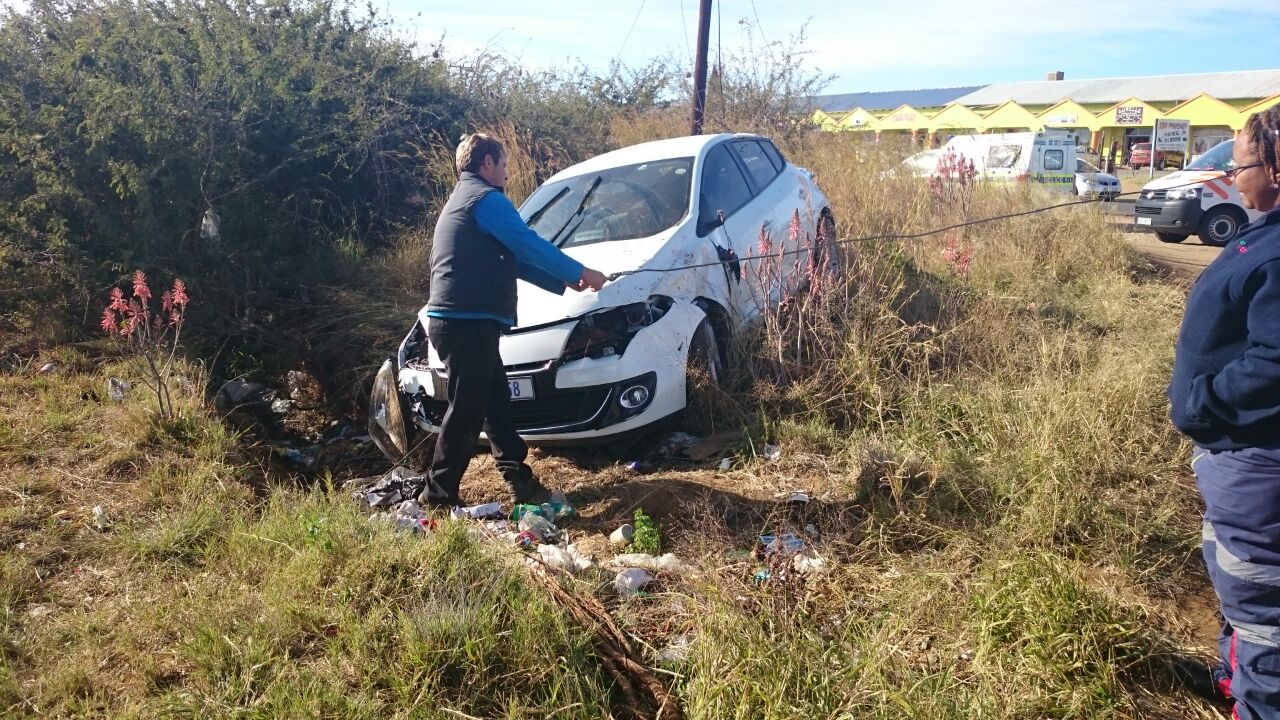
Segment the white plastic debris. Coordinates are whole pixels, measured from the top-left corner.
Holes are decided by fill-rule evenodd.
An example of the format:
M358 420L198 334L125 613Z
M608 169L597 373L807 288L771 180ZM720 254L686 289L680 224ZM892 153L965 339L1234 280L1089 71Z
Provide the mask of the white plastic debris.
M680 574L686 572L688 568L673 553L667 553L657 557L644 553L632 553L615 556L610 562L613 567L634 568L641 568L653 571L660 571Z
M785 492L776 493L774 497L788 503L808 503L810 499L809 495L805 492L801 491L783 491Z
M534 535L539 541L544 543L552 541L559 532L553 523L540 515L533 513L528 513L522 516L518 524L518 529L522 532L528 532Z
M131 384L127 381L122 379L112 377L108 381L108 392L110 397L116 401L123 401L125 392L131 388Z
M41 374L49 374L54 373L60 368L56 362L47 362L39 368L38 373Z
M498 501L462 508L462 511L467 518L476 519L495 517L502 514L501 505Z
M618 548L623 548L630 544L634 536L634 527L628 523L621 526L610 534L609 539L611 546Z
M719 471L727 471L731 469L732 465L732 458L726 457L720 460L718 467Z
M693 636L685 634L672 637L667 647L660 651L657 655L658 661L671 662L677 662L685 660L688 656L693 644Z
M820 572L826 569L826 561L811 548L806 548L795 555L792 560L792 566L795 571L802 574Z
M591 559L579 553L575 545L570 544L562 548L555 545L543 544L538 546L537 551L544 562L554 568L563 569L575 574L587 569L594 564Z
M110 528L111 522L104 508L100 505L97 505L92 508L94 527L100 531L104 531Z
M762 455L768 460L772 462L778 461L781 457L781 449L778 445L766 444L762 448Z
M620 595L625 597L637 594L643 587L651 582L654 578L649 572L638 568L628 568L617 573L614 580L614 587Z

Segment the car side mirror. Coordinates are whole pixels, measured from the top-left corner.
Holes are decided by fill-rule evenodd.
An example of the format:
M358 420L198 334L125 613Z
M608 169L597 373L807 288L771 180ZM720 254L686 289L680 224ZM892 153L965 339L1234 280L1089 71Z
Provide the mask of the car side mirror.
M699 215L696 228L697 234L701 237L724 225L724 214L722 210L712 210L705 194L700 196L699 211Z

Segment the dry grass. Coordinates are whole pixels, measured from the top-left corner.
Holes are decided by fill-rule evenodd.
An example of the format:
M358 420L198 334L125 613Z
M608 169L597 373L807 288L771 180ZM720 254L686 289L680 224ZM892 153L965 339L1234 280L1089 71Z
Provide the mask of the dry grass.
M696 718L1071 718L1219 717L1173 685L1164 666L1171 653L1209 651L1210 595L1197 554L1198 502L1185 465L1188 448L1168 426L1164 395L1182 296L1153 277L1097 212L1074 208L969 230L974 257L966 273L945 258L946 238L864 244L848 258L846 282L806 309L807 351L783 358L799 372L765 372L779 337L743 340L728 389L702 396L703 429L742 428L733 471L670 462L641 477L623 468L622 448L535 456L535 467L579 504L583 516L569 527L584 545L607 555L601 535L642 506L663 525L663 545L696 567L687 577L668 577L646 598L617 601L603 572L564 582L568 591L599 596ZM373 528L323 476L310 490L264 475L198 396L183 398L181 422L157 424L138 397L112 404L102 384L114 370L69 356L64 374L36 376L31 362L0 377L0 705L11 715L100 716L621 717L620 698L593 655L589 636L527 582L512 553L477 544L458 526L424 539ZM791 149L791 156L816 171L845 237L919 230L956 219L919 184L880 176L895 150L822 135ZM392 253L372 261L382 286L332 289L347 310L386 288L378 313L338 316L310 338L371 342L382 312L407 317L427 243L412 236ZM752 581L761 564L743 556L759 533L796 531L828 561L827 573ZM994 189L974 194L969 215L999 214L1043 199ZM478 460L463 489L479 500L500 495L491 461ZM687 659L661 662L655 654L674 636L694 638ZM617 137L639 138L670 121L650 118L615 126ZM91 506L103 503L117 522L104 534L89 525ZM805 489L813 500L797 508L777 501L775 491ZM782 445L783 459L770 463L753 452L765 440Z

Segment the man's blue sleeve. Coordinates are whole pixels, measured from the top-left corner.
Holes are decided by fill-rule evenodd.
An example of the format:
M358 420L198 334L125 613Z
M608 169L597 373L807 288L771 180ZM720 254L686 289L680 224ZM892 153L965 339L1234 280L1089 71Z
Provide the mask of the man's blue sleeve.
M520 269L522 278L552 292L563 292L564 283L577 283L581 276L584 266L541 237L526 224L508 198L500 192L489 192L476 204L474 216L478 225L513 252L518 264L528 267ZM558 282L559 291L549 289L548 276ZM541 278L527 271L540 272Z
M517 267L517 277L553 294L562 295L566 289L566 284L555 276L534 266L518 262Z

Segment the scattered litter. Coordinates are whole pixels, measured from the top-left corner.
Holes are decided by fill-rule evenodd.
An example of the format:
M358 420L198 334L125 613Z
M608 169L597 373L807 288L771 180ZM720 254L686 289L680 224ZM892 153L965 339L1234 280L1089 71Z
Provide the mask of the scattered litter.
M781 457L781 449L778 445L766 444L762 448L762 455L768 460L772 462L778 461Z
M100 531L105 531L111 527L111 521L104 509L101 505L95 505L92 509L94 527Z
M820 533L818 529L812 524L806 524L804 528L805 533L809 535L814 538L820 537Z
M293 401L282 398L277 398L271 402L270 408L273 413L282 415L287 413L292 409Z
M688 568L673 553L667 553L657 557L644 553L632 553L614 556L610 561L610 565L617 567L640 568L653 571L662 571L679 574L686 572Z
M497 502L493 502L484 504L471 506L463 508L456 508L452 511L452 515L456 518L477 519L496 517L502 515L501 504Z
M427 476L412 471L402 466L396 466L374 483L356 492L356 497L363 497L369 505L374 508L395 506L405 499L417 498L429 483Z
M230 380L221 387L215 396L215 405L220 409L225 411L235 409L241 406L267 404L274 398L274 391L260 383L253 383L240 380Z
M514 540L516 545L522 549L531 549L541 543L540 538L533 533L528 531L524 531L517 534Z
M762 584L770 580L772 576L771 572L767 569L760 569L753 575L753 582L756 584Z
M527 513L520 518L518 525L519 531L531 533L541 543L555 542L558 535L558 530L552 522L539 514L533 513Z
M125 391L131 389L131 383L123 379L111 377L108 381L108 392L110 397L117 402L124 400Z
M785 492L776 493L774 497L788 503L807 503L811 500L809 496L806 492L800 491L783 491Z
M761 535L756 550L756 557L761 558L776 554L780 552L785 555L790 555L798 552L806 547L803 541L792 533L779 535Z
M51 374L57 372L60 366L55 362L47 362L38 369L38 374Z
M721 471L729 471L732 466L732 458L726 457L721 459L718 468Z
M649 471L650 465L640 460L634 460L626 465L627 469L633 472L641 473Z
M395 527L417 533L426 533L435 529L435 521L428 518L416 500L411 499L401 502L394 512L386 516Z
M686 432L674 432L666 438L658 449L657 454L662 457L673 458L686 455L686 451L700 442L700 439Z
M556 545L544 544L537 547L539 554L544 562L554 568L563 569L575 574L593 566L593 561L589 558L582 555L572 543L562 548Z
M610 544L617 548L621 548L625 547L631 543L634 536L634 528L631 524L627 523L617 528L609 537Z
M281 457L295 464L303 467L310 468L314 466L316 462L316 458L306 451L296 448L277 447L272 450Z
M614 580L614 587L621 596L632 596L638 594L641 588L653 581L654 577L647 571L637 568L628 568L617 573Z
M826 569L826 561L811 548L807 548L797 553L792 560L792 566L795 571L802 574L820 572Z
M725 552L725 559L730 562L745 562L754 559L754 554L751 550L734 549Z
M677 662L684 661L688 656L693 644L693 636L685 634L672 637L667 647L660 651L657 655L657 660L665 662Z

